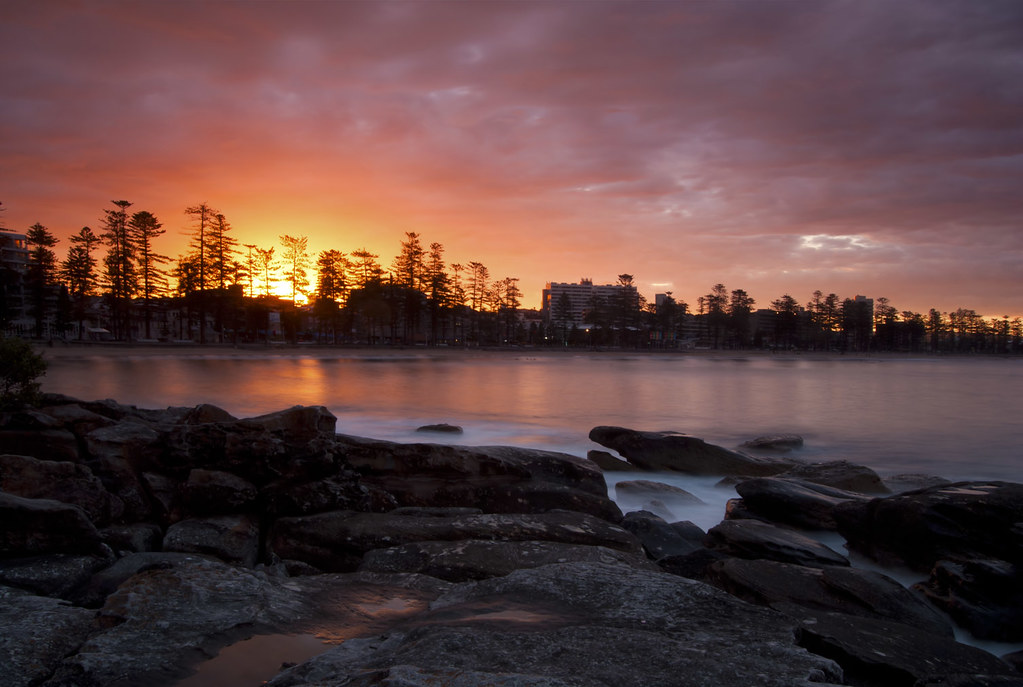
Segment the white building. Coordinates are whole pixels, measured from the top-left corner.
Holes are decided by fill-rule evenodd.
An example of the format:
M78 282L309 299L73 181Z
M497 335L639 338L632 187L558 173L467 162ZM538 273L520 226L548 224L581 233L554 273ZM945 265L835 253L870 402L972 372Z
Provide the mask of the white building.
M544 322L551 325L584 327L590 323L586 322L586 316L596 302L602 302L610 304L619 303L624 295L638 304L638 293L635 287L616 284L594 285L591 278L582 278L578 284L553 282L547 283L542 295L542 313Z

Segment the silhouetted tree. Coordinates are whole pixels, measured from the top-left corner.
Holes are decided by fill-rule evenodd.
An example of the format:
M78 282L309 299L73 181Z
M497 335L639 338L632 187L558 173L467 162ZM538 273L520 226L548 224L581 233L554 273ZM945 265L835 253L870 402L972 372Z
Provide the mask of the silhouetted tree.
M772 302L771 307L776 312L775 338L777 344L782 347L789 348L795 345L799 326L799 306L795 299L789 294L785 294L780 298Z
M90 297L94 292L97 285L96 260L92 254L101 241L87 225L70 238L71 246L61 266L61 277L67 285L72 302L74 315L78 322L79 339L83 339L85 335L84 321Z
M134 212L129 224L130 237L136 249L137 268L140 290L143 301L143 313L146 338L151 338L151 301L167 289L167 275L159 266L170 261L167 256L157 253L153 247L153 240L166 233L161 224L153 214L147 211Z
M707 327L712 343L713 348L718 349L721 345L725 330L728 323L728 296L724 284L715 284L710 293L702 297L702 306L705 310Z
M306 236L296 237L283 234L280 238L284 249L281 256L284 264L284 276L291 286L291 299L293 303L297 302L298 295L305 295L308 285L308 269L310 265L308 250L308 240Z
M104 261L104 274L110 306L111 318L116 339L131 338L131 301L138 288L138 277L135 259L135 246L130 228L127 210L132 204L125 200L111 201L116 209L105 210L102 237L108 248Z
M257 271L261 276L263 284L263 297L269 297L271 293L274 281L273 276L277 269L278 265L274 258L275 248L272 246L266 249L260 248L256 248L256 265Z
M35 338L42 338L44 325L49 309L48 300L55 295L54 289L56 282L56 256L52 248L58 241L45 226L37 223L29 228L26 234L26 240L29 252L26 280L30 297L30 310L35 322Z

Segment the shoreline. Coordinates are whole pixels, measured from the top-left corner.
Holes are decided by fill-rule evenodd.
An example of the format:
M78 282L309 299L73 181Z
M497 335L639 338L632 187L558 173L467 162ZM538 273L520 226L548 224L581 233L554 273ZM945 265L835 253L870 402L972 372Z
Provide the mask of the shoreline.
M575 348L563 349L544 347L457 347L334 345L304 344L205 344L93 342L65 342L50 344L31 342L35 350L48 360L67 360L103 357L162 358L166 357L187 358L217 357L234 358L298 357L371 359L378 358L465 359L488 357L562 358L567 357L621 358L712 359L843 360L984 359L1022 360L1019 356L991 354L957 354L922 352L867 352L777 351L754 349L733 350L713 349L682 350L600 349Z

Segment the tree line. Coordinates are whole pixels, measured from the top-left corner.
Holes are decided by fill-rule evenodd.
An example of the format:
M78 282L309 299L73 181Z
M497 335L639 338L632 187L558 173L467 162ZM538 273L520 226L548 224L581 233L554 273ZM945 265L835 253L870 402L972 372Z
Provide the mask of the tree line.
M407 232L387 270L366 247L346 252L331 248L312 255L306 236L281 235L279 245L240 244L224 214L205 202L184 209L189 228L187 249L174 260L158 252L155 241L167 231L151 211L131 211L132 203L119 199L106 209L98 232L86 226L71 237L65 259L59 261L53 247L59 242L48 228L38 223L27 229L28 268L24 276L4 273L0 325L6 326L17 313L15 295L24 295L35 338L43 338L45 329L61 336L76 328L78 338L86 338L86 322L101 316L114 340L165 338L200 341L260 341L278 335L294 341L303 336L320 341L372 343L464 341L494 343L514 335L522 296L515 276L492 280L488 269L481 261L447 264L442 243L424 245L418 232ZM312 305L316 331L304 330L299 303L306 300ZM277 296L282 283L290 297Z
M887 299L842 298L816 290L805 304L786 294L760 309L747 291L716 284L691 307L668 291L649 304L636 290L632 274L619 275L615 297L590 301L584 315L585 327L572 320L570 302L554 302L545 318L523 318L518 278L493 279L482 261L447 264L442 243L425 243L417 232L406 232L390 265L364 247L346 252L331 248L312 255L305 236L280 235L278 245L241 244L224 214L205 202L185 208L189 239L184 253L173 259L158 252L156 242L166 231L156 216L145 210L131 211L132 203L120 199L105 210L97 232L86 226L70 237L64 260L57 260L57 238L39 222L27 229L28 265L23 276L5 268L0 276L0 328L6 329L19 310L32 320L32 335L87 336L86 323L104 323L115 340L159 339L243 343L278 339L341 343L591 346L642 348L704 347L718 349L761 348L838 351L1019 352L1023 347L1023 323L1019 317L985 318L965 308L945 313L933 308L925 314L895 308ZM307 300L311 307L302 310L297 303ZM283 285L289 297L277 295Z

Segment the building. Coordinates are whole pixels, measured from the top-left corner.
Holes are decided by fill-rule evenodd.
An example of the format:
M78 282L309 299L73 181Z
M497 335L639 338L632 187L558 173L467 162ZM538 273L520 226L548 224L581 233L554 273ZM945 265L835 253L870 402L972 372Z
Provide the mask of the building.
M29 264L29 251L26 235L0 228L0 322L19 332L32 324L27 317L26 302L24 287L24 280Z
M597 302L611 304L627 299L638 306L638 293L635 286L616 284L594 285L591 278L582 278L578 284L553 282L547 283L542 294L542 309L543 321L548 325L585 328L589 324L587 316Z

